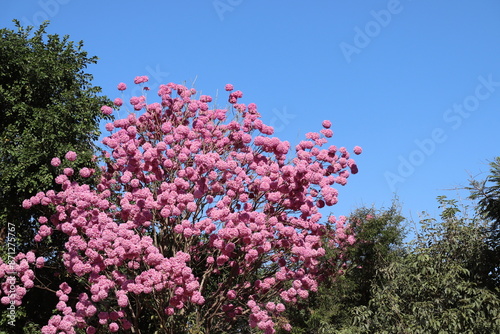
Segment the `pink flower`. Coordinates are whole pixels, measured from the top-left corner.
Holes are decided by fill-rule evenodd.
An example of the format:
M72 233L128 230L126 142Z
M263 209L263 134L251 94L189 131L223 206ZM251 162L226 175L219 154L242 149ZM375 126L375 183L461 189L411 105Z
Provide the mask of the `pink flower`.
M61 160L57 157L53 157L55 158L52 158L51 163L52 166L57 167L61 164Z
M24 282L24 287L28 289L30 289L34 287L34 282L32 280L28 279L27 278Z
M72 151L68 151L65 156L66 159L70 161L75 161L77 157L77 154L76 153Z
M31 208L32 204L32 203L29 199L25 199L24 201L23 199L22 205L24 209L28 209Z
M227 293L228 300L229 299L231 300L236 298L236 292L234 290L229 290Z
M285 307L282 303L278 303L276 306L276 311L281 313L281 312L285 311L286 308Z
M333 131L329 129L324 129L320 131L326 138L331 138L333 135Z
M86 178L91 176L92 174L92 170L86 167L82 168L79 172L80 176Z
M64 174L64 175L68 176L72 176L74 172L75 171L71 168L64 168L63 172Z
M212 101L212 97L210 96L205 95L201 95L200 98L200 102L210 102Z
M122 328L126 330L130 329L132 327L132 323L127 320L123 319L122 322Z
M66 307L66 303L62 301L59 301L56 305L56 309L60 311L61 311Z
M113 102L115 106L118 106L119 107L123 105L123 100L120 98L115 98Z
M136 78L135 76L134 83L137 84L143 83L148 81L150 79L146 76L137 76Z
M26 253L26 259L27 259L29 263L34 263L36 259L35 254L33 252L29 251L30 252Z
M36 260L36 267L38 268L42 268L44 266L45 260L43 257L38 257Z
M234 88L232 84L226 84L225 86L225 90L228 91L232 91Z
M300 289L299 291L298 289L298 294L301 298L305 299L308 298L309 294L307 290Z
M113 109L111 107L107 106L102 106L101 108L101 112L106 115L108 115L112 114Z
M260 190L265 191L269 190L270 188L270 184L266 182L262 182L260 185Z
M114 128L114 124L112 123L107 123L105 126L106 130L108 131L112 131Z
M255 114L257 111L257 105L254 103L250 103L248 106L248 111L253 114Z
M192 297L191 296L191 301L196 304L199 305L203 305L205 301L205 298L198 292L199 293L194 293Z
M66 282L64 282L59 285L60 290L65 294L67 294L71 293L72 289Z
M137 104L138 106L140 102L140 98L135 96L130 99L130 104L136 106Z
M94 315L97 311L97 308L93 305L91 305L87 307L86 312L86 316L90 317Z
M357 156L358 155L362 153L362 148L358 146L355 146L354 148L354 152Z
M66 181L68 180L67 176L63 174L60 175L55 178L55 182L58 184L62 184ZM24 208L24 205L23 206Z
M117 323L113 322L109 324L109 328L110 332L117 332L119 329L119 327Z
M327 120L325 120L322 122L322 126L326 129L330 128L332 124L331 121Z
M119 91L120 90L121 91L126 90L127 87L125 83L121 82L123 83L119 83L117 87Z
M70 307L66 307L66 308L63 312L65 315L59 325L59 329L60 329L68 333L72 332L74 329L75 322L75 318L72 315L68 314L72 312L72 311Z

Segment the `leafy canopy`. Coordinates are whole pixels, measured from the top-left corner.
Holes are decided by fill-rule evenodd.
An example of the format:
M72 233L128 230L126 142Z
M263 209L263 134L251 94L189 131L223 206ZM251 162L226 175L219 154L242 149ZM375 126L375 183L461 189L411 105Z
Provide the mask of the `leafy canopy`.
M55 170L50 167L51 157L61 156L69 150L78 151L82 158L89 158L94 152L94 143L99 137L99 123L101 119L111 117L101 114L100 107L109 101L97 94L102 90L91 85L92 76L84 71L88 65L96 63L98 57L89 57L83 49L83 41L76 44L66 36L51 35L46 33L48 21L33 32L33 27L23 28L18 21L14 21L18 30L0 29L0 50L0 115L0 204L0 237L5 238L5 230L7 223L15 224L19 231L30 230L29 218L33 215L32 211L23 210L20 205L24 199L34 195L37 190L54 187Z
M54 254L64 247L65 238L54 237L50 249L42 251L32 240L36 232L33 217L43 214L49 214L50 208L24 209L21 205L23 200L32 196L41 189L59 189L53 180L59 172L49 164L53 157L62 156L69 150L79 151L81 159L73 162L73 167L80 168L93 164L90 158L96 149L94 143L99 137L99 124L102 119L112 119L100 111L102 104L111 104L108 99L99 95L101 88L92 85L92 76L86 72L88 66L97 62L97 57L89 57L83 49L83 42L74 43L66 36L51 35L46 32L47 22L34 31L33 27L24 28L15 20L15 29L0 28L0 214L0 257L6 260L10 254L6 245L15 245L17 251L27 251L37 247L43 254ZM21 333L33 333L32 325L36 323L46 323L52 311L47 305L50 298L46 293L61 283L53 276L60 271L56 266L48 266L37 275L44 288L30 294L28 302L16 310L16 329ZM7 320L4 312L0 324L1 328Z

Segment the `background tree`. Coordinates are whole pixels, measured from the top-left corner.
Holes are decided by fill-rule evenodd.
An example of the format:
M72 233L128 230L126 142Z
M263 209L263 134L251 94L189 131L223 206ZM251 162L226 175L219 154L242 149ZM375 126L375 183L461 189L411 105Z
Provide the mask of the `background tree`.
M95 152L94 142L98 139L100 120L112 118L99 110L103 104L110 103L107 98L98 95L101 89L91 84L92 76L86 72L87 66L97 62L97 57L89 57L83 49L83 42L75 43L64 36L46 34L47 22L34 31L32 27L24 28L16 21L16 30L0 29L0 216L0 256L6 260L6 247L7 227L13 227L15 239L10 238L11 244L16 246L17 251L26 252L35 248L47 256L61 251L67 238L63 236L53 236L50 246L41 245L33 242L33 238L36 233L36 222L33 218L42 214L49 215L52 208L44 207L26 209L21 206L24 199L29 198L42 189L61 189L53 180L58 173L50 163L53 157L60 156L71 150L80 152L80 159L71 163L74 168L94 167L91 157ZM30 293L24 306L17 310L17 329L20 333L24 327L28 333L35 330L24 322L46 323L53 310L47 305L54 305L58 301L44 290L33 289ZM39 274L40 285L47 289L57 289L61 279L54 276L61 268L50 262ZM89 183L92 179L79 178L79 181ZM44 250L39 247L49 247ZM7 318L3 316L1 322Z
M471 199L478 201L477 210L480 217L490 222L489 226L487 226L487 231L488 235L487 242L489 247L486 251L485 257L489 259L489 269L490 287L494 287L500 288L500 157L497 157L494 161L490 163L490 174L484 181L471 180L471 186L468 188L471 192Z
M313 294L308 300L288 309L292 320L292 333L316 334L327 333L339 333L351 327L354 308L363 305L367 306L372 296L372 285L380 284L383 277L379 274L379 270L403 255L403 240L405 233L402 224L404 219L400 214L399 204L395 201L389 209L360 208L356 210L349 216L350 228L352 232L356 237L356 242L347 248L347 260L341 268L346 274L336 277L325 277L319 284L318 292ZM339 255L335 249L328 249L324 261L328 264Z
M85 72L87 66L97 62L97 57L89 57L83 49L83 41L76 44L69 40L69 36L48 35L46 32L47 22L32 33L32 27L24 28L16 21L17 30L0 29L0 106L0 239L4 240L7 223L14 223L18 232L18 247L25 250L32 246L33 228L31 218L35 212L21 208L22 201L32 196L41 189L52 188L58 186L54 183L55 169L49 164L52 158L71 150L80 152L81 159L74 164L81 167L91 164L89 159L95 152L94 142L99 138L99 120L110 117L100 112L100 106L109 102L106 98L98 95L101 89L91 85L92 76Z
M461 213L454 200L448 200L444 196L439 198L442 211L440 223L434 219L425 219L413 245L404 257L398 258L381 270L383 279L374 286L369 305L356 308L353 317L353 325L347 333L495 333L500 331L500 300L496 292L484 287L481 281L483 276L484 250L487 246L482 222L469 218Z

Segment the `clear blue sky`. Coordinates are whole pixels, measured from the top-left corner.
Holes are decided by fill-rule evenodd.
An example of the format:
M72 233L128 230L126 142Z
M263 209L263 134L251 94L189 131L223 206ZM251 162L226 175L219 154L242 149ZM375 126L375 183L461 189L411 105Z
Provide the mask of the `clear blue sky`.
M149 75L152 88L167 82L185 83L213 96L219 92L225 99L224 84L231 83L244 92L242 103L256 102L265 121L275 126L279 137L296 144L307 132L319 130L323 119L331 119L335 133L331 144L348 147L361 146L365 152L356 158L360 169L340 191L339 202L332 210L335 215L345 214L362 205L389 206L395 193L403 204L403 214L417 218L420 211L437 212L436 196L444 194L453 197L456 193L444 190L466 185L470 175L485 178L488 170L487 162L500 154L500 2L494 0L474 1L432 1L428 0L374 1L251 1L247 0L185 1L111 1L41 0L4 2L0 14L1 27L13 28L12 19L17 18L25 25L37 25L45 19L50 19L49 33L68 34L71 40L83 40L90 55L97 55L101 61L87 70L94 75L94 84L102 87L105 94L112 98L119 96L116 86L121 81L131 84L136 75Z

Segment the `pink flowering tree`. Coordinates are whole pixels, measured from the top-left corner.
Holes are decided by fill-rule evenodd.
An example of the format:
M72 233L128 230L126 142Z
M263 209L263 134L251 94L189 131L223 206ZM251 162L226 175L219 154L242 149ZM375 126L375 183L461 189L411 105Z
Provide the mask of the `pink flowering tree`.
M67 279L55 293L58 299L56 313L42 329L42 333L212 333L235 332L244 326L272 334L279 328L291 329L283 314L287 306L307 297L317 289L321 275L339 275L346 247L355 242L344 217L323 219L320 209L337 203L337 185L344 186L350 174L357 172L357 165L346 148L325 145L333 134L330 121L324 121L322 131L309 133L295 148L293 156L289 143L272 136L273 128L263 123L254 103L246 105L238 102L243 93L226 84L229 97L228 111L211 107L212 98L177 84L160 85L159 102L149 103L144 96L131 98L128 116L105 125L110 135L101 142L108 148L102 152L101 171L86 168L75 170L66 166L78 156L74 151L53 159L51 163L62 171L56 180L63 190L41 192L23 203L23 207L46 206L54 210L52 215L38 217L39 226L35 241L48 244L56 234L66 237L65 248L51 254L21 253L9 263L0 263L0 276L3 280L1 303L20 305L26 292L36 285L36 271L48 259L63 262ZM72 179L77 175L98 180L95 187L79 184ZM324 263L325 248L338 249L338 257ZM144 85L148 77L137 77L134 83ZM113 108L105 106L101 109L104 114L112 114ZM118 97L114 102L116 109L124 104ZM117 89L125 91L126 85L121 83ZM354 153L361 154L361 148L355 146ZM229 109L236 116L228 120ZM8 293L13 285L17 293Z

